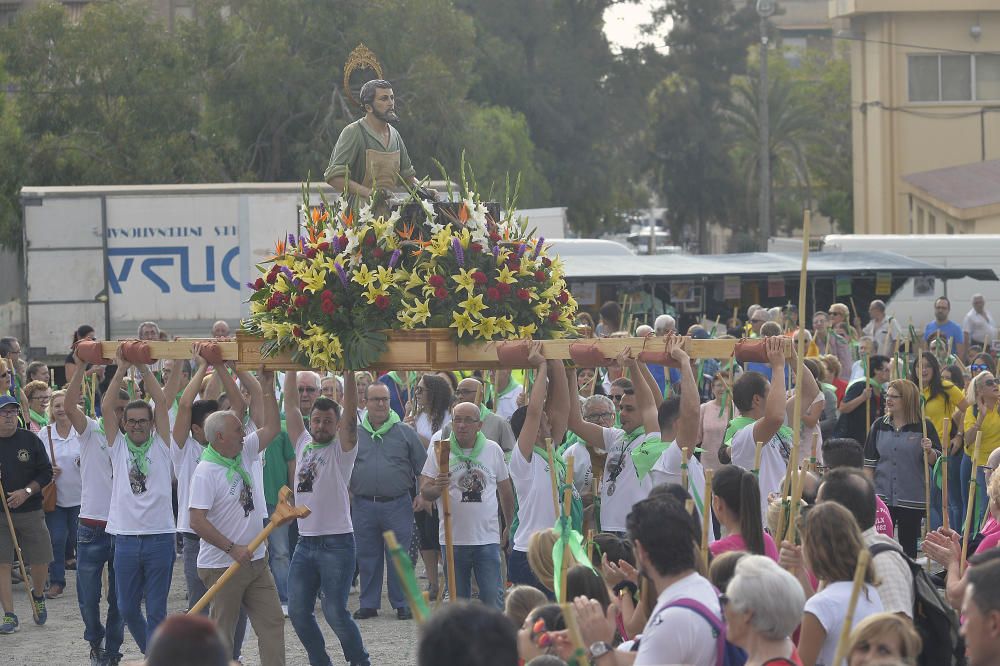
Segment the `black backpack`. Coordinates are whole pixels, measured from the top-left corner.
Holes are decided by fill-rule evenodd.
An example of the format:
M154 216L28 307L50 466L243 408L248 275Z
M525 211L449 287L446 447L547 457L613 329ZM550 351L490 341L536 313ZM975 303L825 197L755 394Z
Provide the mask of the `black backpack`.
M951 666L965 663L964 652L964 644L959 637L959 621L956 613L941 595L928 574L920 565L894 546L886 543L880 543L869 547L872 558L886 551L892 551L904 559L909 567L912 576L914 592L914 603L912 611L913 622L923 642L923 649L917 663L921 666Z

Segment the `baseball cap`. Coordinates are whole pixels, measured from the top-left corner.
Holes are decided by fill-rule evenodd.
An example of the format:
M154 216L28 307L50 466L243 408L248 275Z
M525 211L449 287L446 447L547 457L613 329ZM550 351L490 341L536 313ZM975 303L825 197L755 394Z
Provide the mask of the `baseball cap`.
M14 397L10 395L4 395L0 397L0 408L9 405L19 405L18 400Z

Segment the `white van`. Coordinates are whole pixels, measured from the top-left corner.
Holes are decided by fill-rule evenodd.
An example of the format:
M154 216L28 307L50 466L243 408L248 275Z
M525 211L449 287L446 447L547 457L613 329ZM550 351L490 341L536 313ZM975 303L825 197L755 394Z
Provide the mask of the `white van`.
M822 252L879 250L890 251L914 259L945 267L996 269L1000 263L1000 235L826 235L823 241ZM1000 282L975 280L970 278L943 280L927 277L909 279L906 283L887 304L887 311L899 322L907 322L911 319L919 332L933 319L933 301L939 296L946 296L952 303L951 320L961 325L965 314L969 311L973 294L980 293L984 295L987 307L995 316L1000 315ZM859 302L858 308L866 307Z

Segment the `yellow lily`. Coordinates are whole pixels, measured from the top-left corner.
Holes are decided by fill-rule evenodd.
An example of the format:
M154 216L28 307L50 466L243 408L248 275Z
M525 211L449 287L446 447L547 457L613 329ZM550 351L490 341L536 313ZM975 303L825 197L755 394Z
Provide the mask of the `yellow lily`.
M511 318L508 316L502 316L497 318L497 327L500 332L504 333L506 337L512 336L516 330Z
M471 295L468 298L458 304L460 306L473 316L478 316L486 307L483 301L483 294Z
M536 333L537 329L536 325L534 323L524 326L518 326L518 338L523 339L529 339Z
M471 297L475 287L475 282L472 276L473 270L459 269L459 274L451 276L458 288L465 289Z
M366 264L361 264L359 268L355 270L353 275L352 280L364 287L370 287L370 286L374 279L374 275L369 270Z
M538 318L541 319L546 317L550 314L551 310L549 303L550 302L544 301L535 304L532 309Z
M469 315L469 314L463 311L464 312L453 312L453 320L449 327L452 328L456 328L458 336L461 337L467 333L471 335L475 333L476 324Z
M485 317L476 326L476 330L482 338L489 340L494 338L497 333L501 330L496 317Z
M498 270L496 281L507 284L515 284L517 281L513 272L505 265Z

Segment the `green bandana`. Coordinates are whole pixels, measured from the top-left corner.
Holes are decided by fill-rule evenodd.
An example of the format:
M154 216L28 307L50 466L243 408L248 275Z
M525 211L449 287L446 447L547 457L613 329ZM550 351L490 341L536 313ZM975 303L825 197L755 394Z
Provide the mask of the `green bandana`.
M565 483L567 471L566 461L560 456L556 455L554 463L556 472L556 479L558 495L561 501L563 490L568 487ZM582 500L575 491L572 495L572 525L575 530L582 530L583 518L583 509ZM539 456L547 463L551 464L547 451L539 446L535 446L533 450L535 454Z
M453 431L449 437L450 443L450 453L451 457L465 463L470 466L475 463L485 447L487 440L485 436L482 432L478 432L475 443L470 452L466 453L467 449L463 449L458 444Z
M558 448L556 452L558 456L562 457L567 449L577 443L585 443L580 437L571 431L567 431L564 443Z
M485 420L487 416L492 412L487 408L485 404L480 404L480 420L481 422Z
M883 385L878 382L872 378L868 377L868 384L875 388L880 394L884 389ZM863 383L866 379L863 377L853 380L848 384L847 391L854 385L858 383Z
M241 476L247 488L252 488L252 479L242 465L242 454L237 454L236 458L230 458L223 456L218 452L209 444L203 451L200 460L211 463L216 464L225 468L227 481L231 483L236 473Z
M311 451L316 450L323 449L331 445L335 439L325 443L318 443L314 441L309 442L304 449L303 454L308 455Z
M629 445L639 437L645 435L645 431L644 426L640 426L629 433L625 433L624 438L624 444Z
M671 444L670 442L665 442L659 437L647 439L637 447L631 450L630 453L640 482L647 475L663 453L668 449Z
M503 390L498 392L497 399L501 398L509 394L522 385L517 382L511 377L508 382L507 386Z
M127 435L124 436L125 442L134 465L144 475L148 476L149 464L148 452L152 445L156 435L154 431L143 445L135 445Z
M386 433L396 424L400 422L399 416L392 410L390 409L388 419L376 430L370 423L367 411L362 421L362 427L371 435L373 440L377 439L381 440Z
M725 433L724 442L724 446L732 446L731 441L734 435L741 430L749 425L755 423L755 418L740 416L732 419ZM777 434L781 439L789 441L793 438L793 433L791 428L786 425L782 425Z
M50 422L47 416L39 413L29 408L29 414L30 420L37 424L41 428L47 426Z
M574 564L585 566L594 572L594 567L583 546L583 540L581 535L577 530L573 529L570 518L563 513L557 520L553 530L557 533L557 539L552 549L553 569L555 573L553 577L553 584L555 596L558 601L566 602L563 596L562 581L563 560L567 545Z

